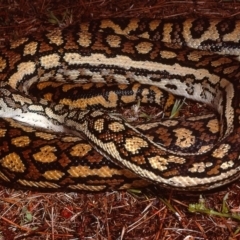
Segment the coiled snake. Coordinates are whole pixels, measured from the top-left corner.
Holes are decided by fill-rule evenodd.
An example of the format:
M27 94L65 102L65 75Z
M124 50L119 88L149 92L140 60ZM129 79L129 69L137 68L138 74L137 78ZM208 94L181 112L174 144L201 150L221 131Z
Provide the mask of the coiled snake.
M240 139L240 101L238 93L240 86L240 66L237 58L240 54L240 22L235 20L181 19L173 20L128 19L111 19L89 22L70 29L58 30L38 36L29 36L10 43L0 54L0 183L8 186L44 190L50 189L80 191L99 191L144 186L151 182L167 187L185 190L201 190L219 187L238 178L240 173L239 153ZM107 112L104 108L114 108L120 104L126 104L140 98L142 102L164 105L172 101L173 96L165 91L207 104L215 108L219 115L219 121L212 115L189 118L185 122L178 120L166 120L161 123L157 122L134 127L117 116ZM103 111L95 108L85 109L93 100L98 102L102 101ZM100 88L100 93L93 97L90 92ZM54 87L53 93L47 91L48 87ZM118 96L119 90L124 90L123 96ZM211 140L211 135L217 137L217 141ZM105 91L105 84L110 84L109 89ZM223 54L235 56L226 58ZM34 86L41 90L33 91ZM79 92L87 95L80 97Z

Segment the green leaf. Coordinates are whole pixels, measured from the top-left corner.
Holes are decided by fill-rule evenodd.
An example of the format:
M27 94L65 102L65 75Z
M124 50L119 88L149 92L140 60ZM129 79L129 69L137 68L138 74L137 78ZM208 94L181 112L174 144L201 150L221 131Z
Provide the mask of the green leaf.
M185 98L182 100L176 100L173 106L170 116L170 118L172 118L177 115L180 110L185 102Z

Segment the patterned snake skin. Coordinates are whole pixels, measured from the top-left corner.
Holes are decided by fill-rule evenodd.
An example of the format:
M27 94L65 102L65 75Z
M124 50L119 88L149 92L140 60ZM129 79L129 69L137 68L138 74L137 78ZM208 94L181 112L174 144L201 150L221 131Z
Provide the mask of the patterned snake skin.
M29 36L10 43L0 54L0 183L11 187L42 190L101 191L112 189L125 189L131 187L145 187L151 182L165 187L187 191L198 191L215 188L226 184L238 178L240 173L239 153L240 137L240 101L238 93L240 86L240 67L238 59L240 48L240 22L233 20L195 19L177 20L123 19L110 19L90 22L75 27L34 36ZM180 96L207 104L216 110L217 114L201 115L184 120L172 119L133 126L109 111L120 105L124 106L139 101L143 104L154 104L168 111L175 98L172 94Z

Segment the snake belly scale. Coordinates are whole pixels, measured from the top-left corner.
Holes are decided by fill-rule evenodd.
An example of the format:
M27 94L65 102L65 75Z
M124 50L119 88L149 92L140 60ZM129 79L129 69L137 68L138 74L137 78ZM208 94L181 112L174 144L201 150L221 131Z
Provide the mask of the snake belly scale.
M236 20L199 19L173 20L129 19L109 19L89 22L75 27L34 36L28 36L10 43L0 54L0 182L7 186L43 190L51 189L60 190L101 191L109 189L125 189L130 187L146 186L149 182L172 188L188 191L204 190L222 186L238 178L240 173L239 152L240 141L239 134L240 101L238 93L240 85L240 67L238 59L240 51L240 22ZM153 125L145 124L135 127L116 116L103 110L87 109L80 109L49 100L50 92L47 99L40 99L30 92L33 84L46 84L49 80L61 83L87 83L120 84L115 87L123 89L123 85L135 83L158 87L171 93L210 105L219 113L219 120L210 116L198 116L188 120L188 125L175 119L164 122L165 139L171 141L173 137L177 149L160 144L147 134L147 128L152 129ZM201 146L195 146L195 137L204 138L205 134L198 126L203 123L212 135L219 131L217 143L207 142ZM111 89L106 98L111 102L111 97L118 98ZM199 136L193 135L193 128L198 129ZM190 152L184 150L190 147L196 151ZM134 98L130 93L125 99ZM228 57L222 55L234 55Z

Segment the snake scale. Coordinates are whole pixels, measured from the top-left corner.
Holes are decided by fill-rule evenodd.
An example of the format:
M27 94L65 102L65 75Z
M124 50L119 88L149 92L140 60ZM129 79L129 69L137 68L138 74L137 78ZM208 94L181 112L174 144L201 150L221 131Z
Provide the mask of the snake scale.
M215 188L226 184L238 178L240 173L239 151L240 141L240 101L238 93L240 86L240 65L238 60L240 53L240 21L232 19L181 19L169 20L147 19L105 19L81 24L77 26L33 36L28 36L9 43L0 53L0 184L17 188L42 190L101 191L112 189L125 189L131 187L143 187L153 183L169 188L187 191L198 191ZM147 104L168 105L174 98L173 94L207 104L215 109L219 118L211 114L189 118L184 121L172 119L161 122L147 123L134 127L105 108L116 108L120 104L127 104L139 99ZM92 104L92 100L97 101L97 108L85 107ZM97 88L100 93L92 96ZM100 102L104 109L97 109ZM118 96L118 91L123 91L122 96ZM53 88L50 93L48 86ZM78 95L80 91L84 96Z

